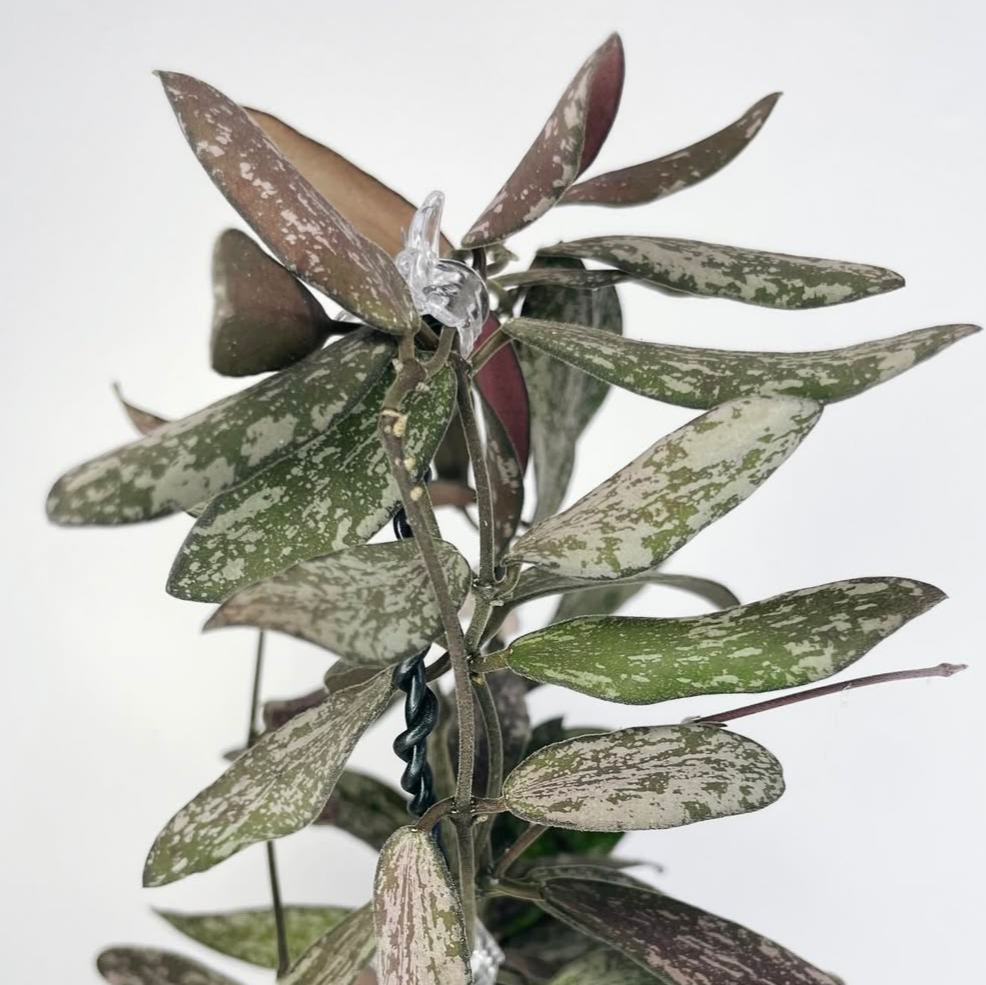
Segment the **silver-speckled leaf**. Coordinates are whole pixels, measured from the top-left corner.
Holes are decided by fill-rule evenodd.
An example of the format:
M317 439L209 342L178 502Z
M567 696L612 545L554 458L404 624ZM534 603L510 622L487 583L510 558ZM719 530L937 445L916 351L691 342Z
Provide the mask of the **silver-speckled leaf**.
M157 837L145 862L144 886L160 886L205 870L252 844L282 837L309 825L321 813L350 754L362 733L384 710L393 692L390 670L382 671L364 686L329 695L325 701L289 720L282 728L266 734L231 765L220 778L194 798L173 817Z
M662 983L727 983L731 985L841 985L840 980L816 968L778 944L742 926L656 892L594 881L560 880L545 886L542 907L554 916L615 949L656 977L650 980ZM591 985L609 984L605 979L591 979ZM576 985L579 979L571 978L562 985ZM636 983L634 977L623 981Z
M614 33L587 59L565 91L543 128L511 176L463 238L462 247L471 248L497 243L529 225L549 210L593 161L607 136L618 109L624 78L624 55L620 37Z
M160 76L166 94L187 141L210 178L277 257L291 271L320 290L368 324L398 334L405 334L421 324L407 286L384 249L365 237L319 194L246 111L212 86L186 75L161 71Z
M601 948L590 953L565 966L560 972L551 979L548 985L653 985L662 983L651 972L640 967L611 948Z
M506 559L511 563L527 562L568 576L601 579L623 577L655 567L704 528L740 504L784 462L817 422L822 408L813 402L798 399L752 397L723 404L664 438L564 512L534 526L516 541Z
M756 135L768 118L781 94L773 92L755 104L737 120L718 132L690 146L657 159L596 176L571 187L562 198L562 204L595 204L611 206L627 206L648 203L667 196L699 182L716 173L738 156Z
M775 757L759 744L739 734L701 725L639 727L578 737L550 745L531 755L508 776L502 793L509 811L529 822L588 831L622 831L667 828L759 810L778 799L785 790L781 766Z
M922 582L890 577L853 579L782 594L766 600L700 616L659 619L585 615L515 639L503 654L508 667L528 678L565 687L606 700L629 704L644 704L709 693L753 693L795 687L824 679L845 669L910 620L926 612L946 596L938 589Z
M412 827L405 827L396 832L383 848L378 861L374 890L375 929L378 946L376 965L379 985L467 985L471 980L463 914L444 859L431 834Z
M135 947L115 947L103 951L97 958L97 969L104 979L113 985L239 985L234 980L195 961L175 953L153 948Z
M798 309L845 303L900 288L905 285L901 275L887 269L844 261L790 255L687 240L639 236L603 236L562 243L541 249L541 255L576 257L602 262L659 286L699 296L729 299L772 308Z
M225 955L265 968L277 968L278 956L274 911L268 908L257 908L215 913L182 913L160 909L155 912L180 932L201 944ZM346 908L309 906L284 906L283 910L289 954L300 954L316 940L342 921L350 911Z
M592 291L617 285L629 279L631 275L618 270L556 269L535 266L528 270L509 273L496 278L496 283L505 288L540 286L549 286Z
M284 976L278 980L278 985L352 985L371 959L375 946L373 911L369 903L353 912L345 919L312 944L295 962Z
M227 626L249 626L280 631L316 644L353 663L380 667L392 664L418 652L443 634L441 613L420 553L413 540L360 546L297 564L280 574L248 586L228 599L206 623L206 630ZM468 563L453 546L442 542L437 547L453 603L458 607L467 595L472 579Z
M407 801L397 791L377 779L352 770L345 770L340 774L330 798L314 823L332 825L359 839L378 851L395 830L408 823Z
M49 518L62 525L113 524L142 521L195 506L241 484L325 432L353 407L385 370L394 354L391 343L360 330L279 374L263 380L192 415L161 426L139 440L98 457L66 473L53 485L47 504Z
M377 434L377 417L394 372L389 369L353 410L329 430L252 479L213 501L188 535L174 563L167 586L168 593L184 599L219 602L246 585L280 573L294 563L361 544L381 528L399 504L400 497ZM417 474L423 473L448 424L455 398L455 379L447 367L408 398L407 455L415 459Z
M703 349L630 340L582 326L519 318L505 324L504 330L525 344L562 360L593 377L665 403L704 410L731 399L749 395L783 395L806 398L826 404L853 397L904 372L980 329L977 325L959 324L933 327L839 349L805 352L778 353Z

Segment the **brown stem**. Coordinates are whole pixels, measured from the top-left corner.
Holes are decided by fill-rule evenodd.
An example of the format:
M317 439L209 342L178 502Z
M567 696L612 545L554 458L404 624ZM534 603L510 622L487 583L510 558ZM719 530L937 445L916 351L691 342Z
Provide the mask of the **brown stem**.
M502 878L517 859L536 841L548 830L548 826L536 824L531 824L520 836L501 856L498 860L493 871L493 875L496 880Z

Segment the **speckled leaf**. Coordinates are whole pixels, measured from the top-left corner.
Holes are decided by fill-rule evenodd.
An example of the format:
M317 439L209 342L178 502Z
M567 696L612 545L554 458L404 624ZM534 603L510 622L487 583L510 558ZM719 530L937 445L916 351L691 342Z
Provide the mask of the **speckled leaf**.
M504 785L503 797L510 811L528 822L593 831L622 831L666 828L758 810L780 798L784 788L781 765L764 747L736 733L701 725L639 727L573 738L543 748L529 757L510 774Z
M632 276L620 270L554 269L536 266L526 271L518 271L502 275L496 279L498 284L505 288L515 287L548 286L593 291L617 285L628 279Z
M382 527L398 505L400 497L377 435L377 416L393 374L389 369L353 410L328 431L251 480L213 501L186 538L172 569L166 590L177 597L202 601L222 601L240 588L283 571L296 562L361 544ZM408 398L407 454L415 459L417 474L423 473L447 425L454 401L455 381L447 368Z
M660 286L699 296L723 298L774 308L797 309L844 303L897 289L904 285L903 277L890 270L856 263L790 255L687 240L637 236L604 236L557 244L539 251L544 255L559 255L599 261Z
M516 541L506 559L515 563L527 562L565 575L598 579L622 577L655 567L704 528L740 504L786 460L815 424L821 412L819 405L802 399L753 397L725 403L664 438L564 512L534 526Z
M331 825L359 839L379 851L394 831L408 822L407 801L394 789L374 778L352 770L344 770L340 775L332 794L315 823Z
M393 356L393 345L360 330L275 376L269 377L192 415L159 427L143 438L94 459L66 473L52 488L47 505L49 518L61 524L115 524L145 520L198 505L246 481L323 433L350 410L384 371Z
M599 948L567 965L551 979L549 985L654 985L657 980L651 972L640 967L614 950L607 948Z
M147 435L165 424L169 423L168 419L130 403L123 395L119 384L113 383L113 390L120 405L126 414L129 420L137 432L142 435Z
M606 700L629 704L644 704L709 693L755 693L799 686L824 679L848 667L889 635L942 600L943 592L927 584L900 578L859 578L786 593L766 600L706 615L661 619L585 615L518 638L507 647L503 658L514 671L537 681L559 685Z
M705 409L735 398L754 394L795 396L829 404L855 396L902 373L979 330L978 326L963 324L938 326L840 349L793 353L752 352L702 349L623 339L592 328L520 318L507 323L506 331L521 342L564 361L596 378L645 396L678 406Z
M588 58L567 88L542 130L513 173L462 240L463 247L473 248L499 242L535 221L552 207L566 190L593 162L608 134L618 109L624 78L624 57L621 39L614 33Z
M319 194L248 113L212 86L186 75L164 72L158 74L186 139L209 176L233 206L288 269L323 292L371 326L403 335L420 323L407 286L386 252L359 232Z
M599 175L572 186L562 198L562 204L596 204L612 206L627 206L652 202L695 184L716 173L738 156L756 135L768 118L781 94L772 93L759 101L738 119L720 131L688 147L651 161Z
M536 861L534 865L524 871L524 879L540 885L559 879L574 879L605 882L648 889L652 888L645 883L624 871L621 865L592 864L591 858L584 862L560 862L549 858Z
M262 709L262 719L266 730L271 731L278 729L288 721L305 711L309 710L324 701L328 693L325 688L320 688L296 697L287 699L277 699L264 702ZM373 668L366 668L364 677L358 683L364 683L376 675L377 670ZM336 663L329 670L326 675L330 674L340 662Z
M594 881L560 880L545 886L543 907L553 915L610 946L652 974L663 985L698 982L735 985L840 985L838 979L816 968L778 944L742 926L656 892ZM592 985L600 985L600 979L592 979Z
M506 550L516 533L521 520L525 495L524 482L524 468L499 416L485 398L481 398L486 430L485 456L489 475L493 505L494 531L494 547L497 558Z
M418 652L443 634L442 619L432 586L416 545L411 541L360 546L294 565L281 574L248 586L228 599L207 622L206 630L227 626L247 626L277 630L318 645L353 663L385 667ZM452 601L459 606L468 593L471 582L470 566L452 545L439 543L439 553Z
M329 695L325 701L295 717L275 732L267 733L228 768L225 773L178 812L158 836L151 849L144 868L144 886L163 885L207 869L251 844L283 837L309 825L321 813L350 754L363 731L383 712L393 692L390 670L383 671L364 686Z
M234 980L195 961L175 953L153 948L135 947L114 947L103 951L97 958L97 969L104 979L113 985L239 985Z
M396 832L383 848L378 862L374 891L375 928L378 943L377 970L379 985L467 985L471 980L463 914L443 857L430 833L406 826Z
M369 963L375 947L375 940L372 907L368 904L350 913L348 917L314 942L278 981L278 985L352 985Z
M158 909L157 914L178 930L199 943L225 955L265 968L276 968L278 961L275 918L272 910L266 907L225 912L188 914ZM341 907L285 906L283 910L287 935L289 954L300 954L318 938L342 921L350 911Z

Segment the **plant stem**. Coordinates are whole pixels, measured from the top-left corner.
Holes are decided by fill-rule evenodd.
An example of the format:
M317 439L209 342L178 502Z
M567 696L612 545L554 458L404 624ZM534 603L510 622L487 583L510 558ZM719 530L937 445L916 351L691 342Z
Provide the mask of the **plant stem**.
M548 826L536 824L531 824L520 836L501 856L496 863L493 873L494 879L501 879L517 859L539 838L548 830Z
M867 686L902 680L935 677L949 677L965 669L967 665L942 663L932 667L886 673L857 678L771 699L721 713L703 716L688 720L692 723L711 724L720 724L751 715L812 699Z
M501 795L504 767L504 752L502 731L497 708L492 692L485 677L473 675L473 686L483 721L486 738L487 754L487 770L486 799L497 800ZM482 822L478 838L480 854L480 867L486 869L492 860L492 832L494 817L490 816Z

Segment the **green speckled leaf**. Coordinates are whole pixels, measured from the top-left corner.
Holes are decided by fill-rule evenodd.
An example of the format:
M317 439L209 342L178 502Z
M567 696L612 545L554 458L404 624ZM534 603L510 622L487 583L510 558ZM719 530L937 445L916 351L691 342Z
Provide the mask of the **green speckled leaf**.
M276 968L278 961L275 918L270 908L259 908L225 912L188 914L158 909L157 914L178 930L199 943L220 953L265 968ZM342 921L350 911L341 907L285 906L283 910L286 928L289 954L300 954L318 938Z
M567 965L555 976L551 979L549 985L653 985L660 982L651 972L640 967L614 950L606 948L592 951L588 954Z
M396 790L377 779L352 770L344 770L339 777L331 796L314 823L319 824L328 824L343 830L379 851L388 838L400 827L408 823L407 801Z
M723 298L774 308L807 308L849 302L902 287L905 281L898 273L878 267L842 261L789 255L687 240L637 236L606 236L561 243L541 250L542 255L577 257L602 262L660 286L700 296Z
M620 865L594 864L590 859L585 862L566 861L562 862L548 858L539 861L524 871L524 879L540 885L559 879L574 879L600 881L649 889L648 885L635 877L626 873Z
M496 279L500 286L506 288L518 287L547 286L593 291L617 285L629 279L631 275L619 270L587 270L583 268L567 269L555 269L535 266L528 270L505 274Z
M177 597L201 601L222 601L242 587L284 571L294 563L361 544L381 528L399 504L399 494L377 435L377 415L394 374L389 369L353 410L328 431L243 485L214 500L189 534L172 568L167 590ZM406 452L416 460L416 472L422 475L447 426L454 402L455 381L446 368L426 387L419 388L406 402L409 419Z
M515 639L505 651L506 664L518 674L611 701L630 704L644 704L709 693L755 693L799 686L827 678L853 664L883 639L945 598L940 590L924 583L898 578L859 578L786 593L766 600L701 616L660 619L585 615Z
M326 700L291 719L278 730L266 734L231 765L220 778L194 798L169 821L152 846L144 868L144 886L161 886L209 868L249 845L289 835L313 822L323 809L350 754L362 733L384 710L392 695L391 672L385 669L365 685L327 696Z
M368 904L355 911L313 943L278 981L278 985L351 985L370 962L375 946L372 906Z
M445 862L430 833L406 826L396 832L384 847L378 861L374 890L374 911L377 942L377 974L379 985L467 985L471 980L463 914Z
M534 526L517 540L506 558L510 563L526 562L572 577L605 579L626 576L655 567L705 527L740 504L786 460L815 424L821 412L819 405L802 399L753 397L725 403L664 438L564 512Z
M701 725L639 727L578 737L547 746L529 757L508 776L502 794L510 812L530 822L591 831L622 831L667 828L758 810L780 798L784 788L781 766L772 754L755 742L736 733Z
M393 664L419 651L443 634L442 620L434 591L416 545L411 541L364 545L294 565L282 574L248 586L228 599L207 622L206 630L227 626L248 626L277 630L322 646L352 663L381 667ZM451 544L439 543L438 551L453 603L458 607L469 592L472 574L468 563Z
M62 524L114 524L146 520L200 504L244 482L314 440L352 409L384 371L393 356L393 345L360 330L277 375L269 377L190 416L159 427L141 439L96 458L66 473L54 486L46 503L50 519Z
M772 93L759 101L738 119L723 129L693 145L648 162L599 175L572 186L562 198L562 204L595 204L611 206L628 206L652 202L695 184L716 173L735 158L759 132L780 97L780 93Z
M115 947L103 951L97 958L97 969L104 979L113 985L239 985L234 980L195 961L175 953L153 948L133 947Z
M816 968L778 944L742 926L656 892L594 881L560 880L545 886L542 907L554 916L615 949L655 977L650 980L667 985L698 983L741 985L839 985L838 979ZM599 985L607 980L592 979L592 985ZM573 985L580 979L569 979Z
M670 404L703 410L734 398L755 394L795 396L830 403L853 397L904 372L980 329L967 324L937 326L839 349L812 352L786 353L710 350L629 340L586 327L520 318L504 324L505 331L524 343L524 351L531 347L562 360L593 377Z

